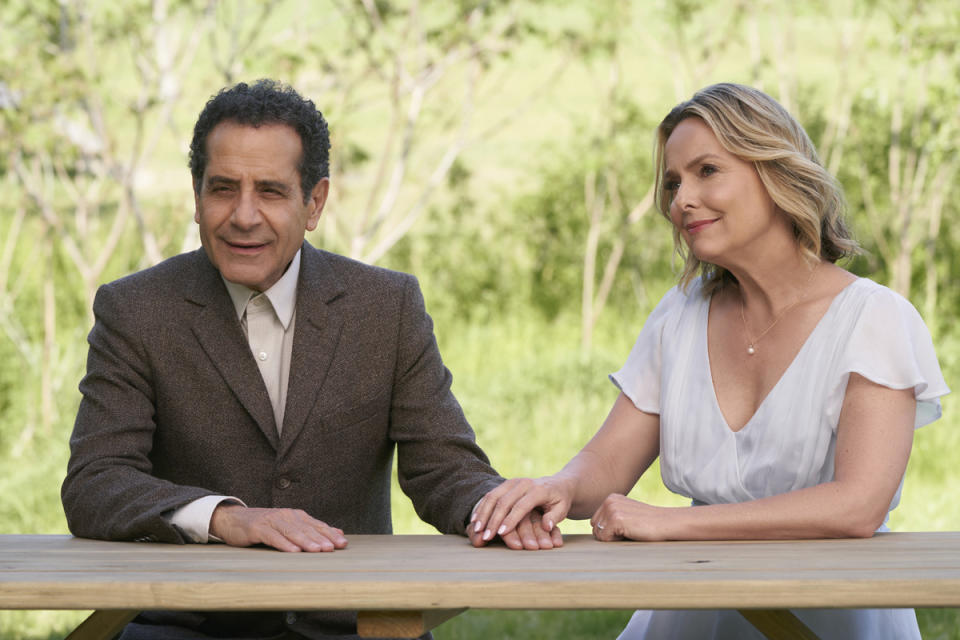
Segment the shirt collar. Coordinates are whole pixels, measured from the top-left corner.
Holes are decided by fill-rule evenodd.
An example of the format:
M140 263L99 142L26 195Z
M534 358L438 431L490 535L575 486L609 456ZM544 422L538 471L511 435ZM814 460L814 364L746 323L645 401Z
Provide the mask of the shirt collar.
M293 318L296 305L296 296L300 267L301 250L298 250L286 271L277 282L264 292L273 307L278 319L286 331ZM243 285L226 280L221 275L232 301L239 320L243 317L249 299L257 294L257 292Z

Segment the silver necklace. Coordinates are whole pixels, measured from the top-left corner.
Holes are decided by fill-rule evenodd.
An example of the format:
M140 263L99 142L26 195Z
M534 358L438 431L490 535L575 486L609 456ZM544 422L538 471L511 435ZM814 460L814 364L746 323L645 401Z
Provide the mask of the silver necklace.
M743 295L741 290L741 300L740 311L745 334L747 338L747 354L753 356L757 351L757 344L761 338L767 334L779 321L787 312L803 300L812 282L814 276L820 264L819 262L812 270L807 282L801 290L797 297L793 302L778 313L770 324L758 335L754 338L751 337L749 326L745 318L744 303Z

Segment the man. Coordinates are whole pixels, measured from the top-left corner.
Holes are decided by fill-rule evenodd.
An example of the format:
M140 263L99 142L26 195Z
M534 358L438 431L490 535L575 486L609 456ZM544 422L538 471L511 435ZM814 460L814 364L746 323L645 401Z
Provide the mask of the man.
M419 288L414 277L365 265L310 247L303 236L318 223L329 189L327 126L312 102L271 81L239 85L213 96L198 118L189 154L202 248L99 288L87 366L61 499L73 534L93 538L181 543L217 541L240 546L263 544L285 551L331 551L347 547L347 534L390 533L390 471L396 446L400 484L423 519L446 533L463 533L475 503L502 480L489 465L450 390L450 375L442 363ZM206 637L311 638L355 634L355 613L222 613L146 612L125 629L123 638L195 638ZM504 539L511 547L548 548L561 541L527 520L522 530ZM482 545L492 534L469 531L473 544Z

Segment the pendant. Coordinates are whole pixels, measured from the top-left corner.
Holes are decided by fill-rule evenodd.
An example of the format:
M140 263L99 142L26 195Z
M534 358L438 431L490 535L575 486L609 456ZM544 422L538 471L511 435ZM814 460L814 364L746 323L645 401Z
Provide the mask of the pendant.
M751 344L747 346L747 351L748 355L753 355L757 352L756 351L755 347Z

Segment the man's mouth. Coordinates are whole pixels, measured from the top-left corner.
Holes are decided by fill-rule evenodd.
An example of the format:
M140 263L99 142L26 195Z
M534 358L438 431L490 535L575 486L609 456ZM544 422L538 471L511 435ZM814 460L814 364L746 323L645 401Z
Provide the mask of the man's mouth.
M233 251L241 253L254 253L265 247L267 243L256 242L252 241L234 241L224 240L225 244Z

